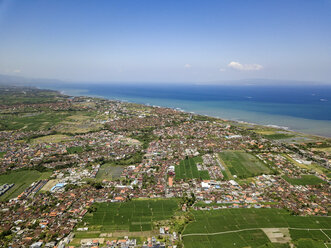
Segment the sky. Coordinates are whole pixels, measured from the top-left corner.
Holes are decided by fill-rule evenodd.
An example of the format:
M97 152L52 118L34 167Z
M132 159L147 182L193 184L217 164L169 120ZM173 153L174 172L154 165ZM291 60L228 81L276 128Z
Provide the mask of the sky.
M315 81L331 83L331 0L189 0L11 0L0 0L0 74L39 78L49 78L80 82L116 81L145 82L208 82L258 78L271 79Z

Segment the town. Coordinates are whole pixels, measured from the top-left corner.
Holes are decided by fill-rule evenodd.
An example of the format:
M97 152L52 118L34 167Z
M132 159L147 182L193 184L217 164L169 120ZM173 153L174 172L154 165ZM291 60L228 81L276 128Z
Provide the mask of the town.
M189 113L174 109L88 97L69 97L53 91L8 86L0 89L4 99L0 103L1 118L0 123L0 247L177 247L190 246L189 236L186 232L197 219L194 215L225 211L284 211L296 217L326 218L327 226L313 226L326 234L319 242L330 242L331 223L328 218L331 208L331 162L331 139L297 133L287 130L242 123ZM292 237L292 241L287 240L288 245L296 245L299 239Z

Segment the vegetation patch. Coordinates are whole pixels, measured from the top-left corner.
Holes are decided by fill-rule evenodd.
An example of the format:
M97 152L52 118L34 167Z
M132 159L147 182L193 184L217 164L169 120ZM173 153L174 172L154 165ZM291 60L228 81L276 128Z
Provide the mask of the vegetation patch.
M184 160L180 161L180 165L175 166L175 172L176 176L175 178L179 180L180 179L189 179L198 178L202 180L208 180L210 179L209 174L207 170L203 170L199 171L196 164L198 163L202 164L202 158L200 157L195 157L193 158L188 158Z
M326 182L319 178L314 175L301 175L300 178L295 178L289 177L285 175L284 174L283 179L284 179L288 182L293 185L312 185L325 184Z
M236 175L239 178L246 178L255 176L263 174L269 174L271 171L265 164L256 157L254 155L241 151L224 151L220 153L221 160L222 159L223 160L226 166L232 175ZM229 175L226 176L229 177Z
M1 200L5 200L10 199L16 197L21 193L29 186L34 182L42 179L46 179L50 177L52 173L50 172L41 172L34 170L23 170L19 171L11 172L4 174L0 175L0 186L1 184L10 183L14 183L15 185L8 191L3 195L0 198Z

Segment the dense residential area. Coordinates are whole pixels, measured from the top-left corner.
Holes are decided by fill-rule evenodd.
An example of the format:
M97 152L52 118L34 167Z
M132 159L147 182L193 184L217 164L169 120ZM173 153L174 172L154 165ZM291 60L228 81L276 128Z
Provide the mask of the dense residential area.
M23 87L0 86L0 247L209 247L330 247L331 229L330 211L331 207L331 140L327 138L297 133L284 129L231 121L183 112L179 110L89 97L70 97L54 91ZM218 233L208 240L203 234Z

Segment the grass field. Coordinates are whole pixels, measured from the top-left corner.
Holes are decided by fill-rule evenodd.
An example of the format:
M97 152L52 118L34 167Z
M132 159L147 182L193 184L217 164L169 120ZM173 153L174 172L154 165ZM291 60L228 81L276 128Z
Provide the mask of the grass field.
M89 231L101 231L99 232L109 233L121 231L135 232L144 231L149 231L153 229L153 222L162 220L166 220L170 218L178 208L178 204L176 200L172 199L157 199L153 200L136 200L120 203L98 203L94 205L97 209L95 212L88 214L84 217L83 222L88 222ZM87 236L89 232L84 232Z
M77 147L71 147L67 148L67 152L70 154L74 154L83 152L84 150L84 148L80 146L75 146Z
M292 133L288 133L283 131L273 130L269 130L265 129L267 130L256 130L255 132L262 135L264 138L272 140L284 139L288 139L293 137L296 136Z
M199 178L203 180L207 180L210 179L208 171L203 170L201 171L198 170L196 164L197 163L202 163L202 158L200 157L196 157L192 158L189 158L181 161L180 164L180 165L175 166L175 174L176 174L175 178L178 179L188 179Z
M301 175L301 178L292 178L284 175L283 178L284 179L288 182L293 185L312 185L325 184L326 182L319 178L314 175Z
M284 133L273 133L275 134L263 135L264 138L272 140L287 139L294 137L295 137L295 135Z
M270 243L270 241L264 233L260 229L246 231L204 236L185 236L185 234L202 234L233 231L242 229L257 228L263 228L286 227L320 229L331 229L331 221L326 217L320 217L312 216L306 217L290 215L286 210L278 209L225 209L223 210L201 211L192 211L195 220L187 225L183 233L184 235L183 240L186 248L195 247L208 247L210 248L217 247L288 247L289 246L274 243ZM326 237L320 238L322 233L314 233L314 237L323 241ZM305 233L298 233L292 235L296 235L294 239L299 238Z
M7 152L0 152L0 158L3 158L6 153Z
M0 198L1 200L5 200L13 198L17 196L27 188L32 182L37 181L42 179L46 179L51 176L52 172L43 172L43 173L33 170L23 170L25 171L11 172L8 174L4 174L0 175L0 184L10 183L14 183L15 185L8 191L3 195Z
M110 163L104 163L100 168L96 176L97 179L106 179L111 180L119 178L125 167L121 166L116 166Z
M262 161L261 161L253 155L242 151L224 151L220 153L219 154L221 158L232 175L236 175L239 178L246 178L256 176L262 174L268 174L272 171L265 165L264 165ZM226 176L230 177L229 175Z
M331 154L331 147L324 147L320 148L312 148L313 151L320 151L325 152L329 154Z

